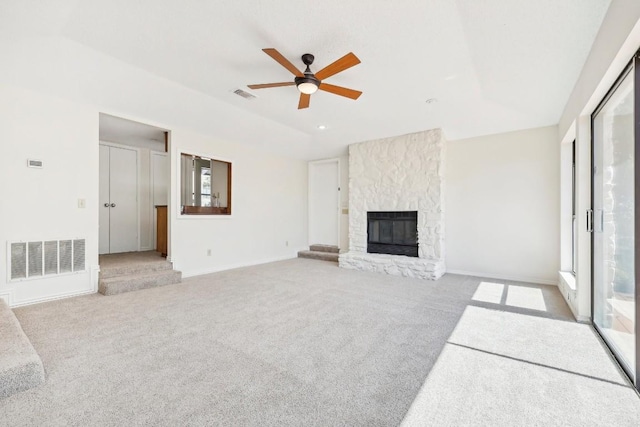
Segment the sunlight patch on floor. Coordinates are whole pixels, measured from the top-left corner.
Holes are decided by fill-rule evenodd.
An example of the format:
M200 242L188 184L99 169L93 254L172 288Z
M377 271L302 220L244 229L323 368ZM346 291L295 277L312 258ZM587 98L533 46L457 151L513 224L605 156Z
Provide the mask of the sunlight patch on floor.
M538 287L524 286L485 281L480 283L472 299L476 301L502 305L546 312L547 308L542 290Z
M489 303L500 304L505 290L505 285L500 283L485 282L481 282L478 287L472 299L475 301L487 302Z
M509 285L507 292L506 305L516 307L542 311L547 311L547 309L541 288L522 287L520 286Z
M405 417L401 426L483 425L636 425L640 412L640 402L633 389L617 369L588 325L529 314L468 306L461 317ZM520 298L532 298L539 303L536 288L509 286L504 284L505 291L519 288L528 292L514 293L512 304L521 304ZM495 300L500 284L486 282L477 297ZM581 399L570 399L572 407L568 410L566 397L578 395ZM592 405L597 401L597 409Z

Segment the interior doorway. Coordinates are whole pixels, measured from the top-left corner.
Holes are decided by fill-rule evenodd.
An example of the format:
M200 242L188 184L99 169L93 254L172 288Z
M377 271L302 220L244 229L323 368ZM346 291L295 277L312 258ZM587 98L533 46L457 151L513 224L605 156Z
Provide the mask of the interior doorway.
M338 158L309 162L309 244L320 244L339 247L340 225L340 161Z
M169 177L168 130L100 113L99 130L100 159L99 184L99 255L129 252L156 251L167 255L167 243L168 219L166 214L169 194ZM159 248L157 243L163 243L163 247ZM161 220L157 221L160 213Z

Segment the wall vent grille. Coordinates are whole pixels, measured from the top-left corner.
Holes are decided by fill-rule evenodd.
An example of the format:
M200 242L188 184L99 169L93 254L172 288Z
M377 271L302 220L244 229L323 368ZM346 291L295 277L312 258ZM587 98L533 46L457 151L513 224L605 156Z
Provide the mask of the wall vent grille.
M252 94L241 89L237 89L232 92L235 94L249 100L252 100L258 97Z
M75 239L71 240L57 240L22 242L10 242L8 252L9 272L11 281L46 277L63 274L86 271L86 262L85 239Z

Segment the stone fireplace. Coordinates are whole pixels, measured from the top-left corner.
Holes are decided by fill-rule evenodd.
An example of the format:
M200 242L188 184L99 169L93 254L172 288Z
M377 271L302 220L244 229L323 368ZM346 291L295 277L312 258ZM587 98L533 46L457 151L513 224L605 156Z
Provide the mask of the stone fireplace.
M349 251L341 254L339 260L340 267L380 272L397 275L435 280L444 274L444 195L443 191L445 140L441 129L435 129L412 134L354 144L349 147Z

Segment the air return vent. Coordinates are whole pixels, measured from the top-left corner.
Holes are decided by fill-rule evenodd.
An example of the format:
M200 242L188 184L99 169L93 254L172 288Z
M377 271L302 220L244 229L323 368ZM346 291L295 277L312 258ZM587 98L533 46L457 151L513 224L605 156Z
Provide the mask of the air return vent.
M252 100L258 97L252 94L241 89L237 89L232 92L235 94L249 100Z
M85 239L80 239L58 240L23 242L9 242L9 269L10 275L9 280L18 280L39 278L62 274L85 271L86 267L85 256Z

